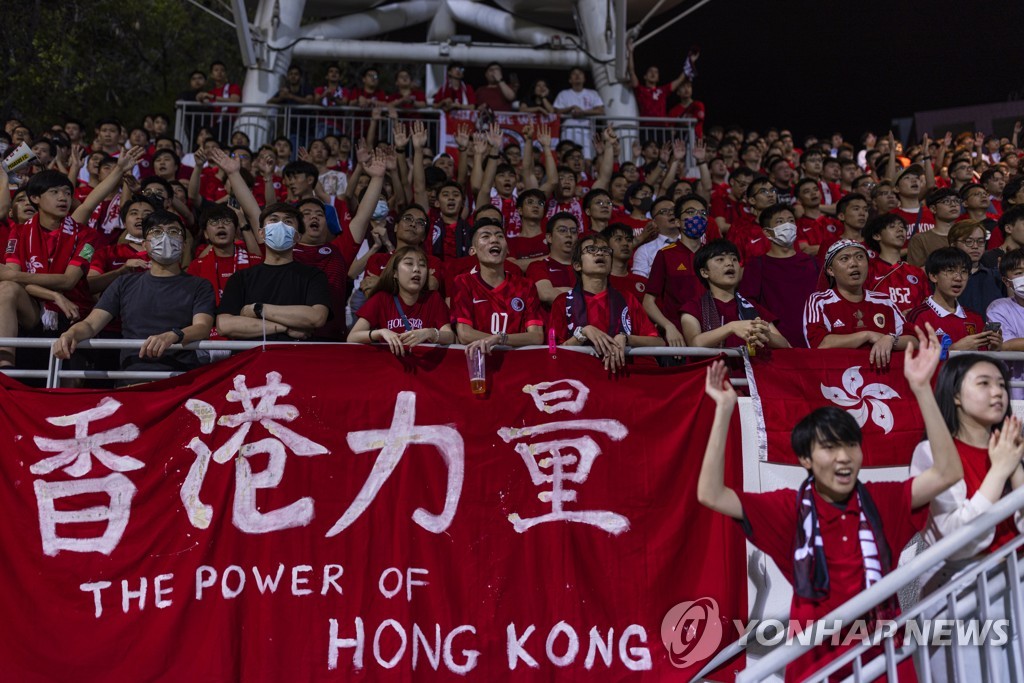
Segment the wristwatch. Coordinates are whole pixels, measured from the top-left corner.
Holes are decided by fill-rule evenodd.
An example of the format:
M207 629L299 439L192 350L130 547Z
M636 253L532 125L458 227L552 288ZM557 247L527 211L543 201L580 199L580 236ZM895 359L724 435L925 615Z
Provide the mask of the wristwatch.
M583 331L583 327L576 327L573 332L575 339L582 344L586 344L588 340L586 336Z
M178 328L173 328L170 330L177 338L175 343L181 344L184 338L185 338L185 334L182 329Z
M263 319L263 310L264 304L261 302L253 304L253 309L254 315L258 318Z

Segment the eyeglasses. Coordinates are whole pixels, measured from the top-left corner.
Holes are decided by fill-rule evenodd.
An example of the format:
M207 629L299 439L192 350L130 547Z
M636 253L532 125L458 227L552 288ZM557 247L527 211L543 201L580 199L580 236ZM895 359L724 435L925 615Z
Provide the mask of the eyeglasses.
M408 214L401 217L400 221L404 223L414 225L418 228L425 228L427 225L427 221L423 219L419 218L420 219Z
M153 228L147 234L147 238L160 238L166 236L174 238L183 238L184 234L183 230L177 228L173 228L165 230L161 228Z
M941 273L949 277L958 278L965 278L969 276L969 272L967 270L959 269L953 269L951 268L942 270Z
M606 208L611 206L613 204L609 201L603 200L596 200L590 203L592 206L596 206L602 208Z
M691 208L684 210L680 213L680 216L688 218L696 216L708 217L708 212L705 210L699 210Z
M673 217L674 211L672 208L666 208L659 210L654 213L655 216L664 216Z
M236 159L246 160L250 160L253 158L249 155L245 154L239 154L233 153L229 155L231 158Z
M527 199L523 201L523 206L543 206L544 202L540 200L531 198L532 199Z
M602 247L591 245L583 247L582 252L585 254L594 256L601 255L611 255L613 250L609 247Z
M143 196L153 198L157 198L161 200L166 200L166 196L160 192L151 189L149 190L143 190L142 193Z
M560 235L567 236L579 233L575 228L565 227L560 227L552 229L554 233Z
M773 196L777 195L777 191L773 188L761 188L755 192L755 195L764 194L769 196Z
M962 244L969 247L983 247L985 244L985 238L968 238L959 240L958 239L958 243Z
M962 203L960 199L953 197L948 197L936 203L938 204L953 207L959 207Z
M233 227L234 225L233 221L228 218L223 218L219 219L212 219L207 222L207 227L215 228L224 227Z

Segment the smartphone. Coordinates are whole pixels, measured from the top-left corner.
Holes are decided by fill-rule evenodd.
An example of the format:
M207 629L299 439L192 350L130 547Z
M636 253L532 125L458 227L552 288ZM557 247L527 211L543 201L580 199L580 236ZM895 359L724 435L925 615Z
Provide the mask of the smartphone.
M986 332L993 331L997 332L1001 334L1001 323L993 321L986 323L983 329Z

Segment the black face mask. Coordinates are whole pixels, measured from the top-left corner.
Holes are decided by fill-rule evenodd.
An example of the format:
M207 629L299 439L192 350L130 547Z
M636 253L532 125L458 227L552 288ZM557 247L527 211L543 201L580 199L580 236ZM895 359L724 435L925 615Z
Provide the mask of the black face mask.
M653 204L653 197L646 197L641 199L634 199L635 205L638 209L640 211L645 214L649 212Z

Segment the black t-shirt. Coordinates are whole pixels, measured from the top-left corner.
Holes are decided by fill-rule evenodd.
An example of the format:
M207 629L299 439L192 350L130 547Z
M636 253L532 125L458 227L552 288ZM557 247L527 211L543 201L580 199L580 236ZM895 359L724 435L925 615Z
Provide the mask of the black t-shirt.
M292 261L282 265L270 265L262 263L250 268L238 271L227 280L217 314L239 315L244 306L257 303L276 305L324 305L331 314L331 296L327 278L324 272L317 268ZM267 339L277 341L295 341L285 333L268 335Z
M182 273L176 276L158 277L146 271L120 276L104 291L96 307L120 319L123 338L129 339L145 339L152 335L165 333L175 328L182 329L191 325L195 314L215 315L215 300L212 286L206 279ZM194 351L182 351L166 353L159 359L139 359L137 349L128 349L121 352L121 365L123 369L170 370L190 369L199 365Z

